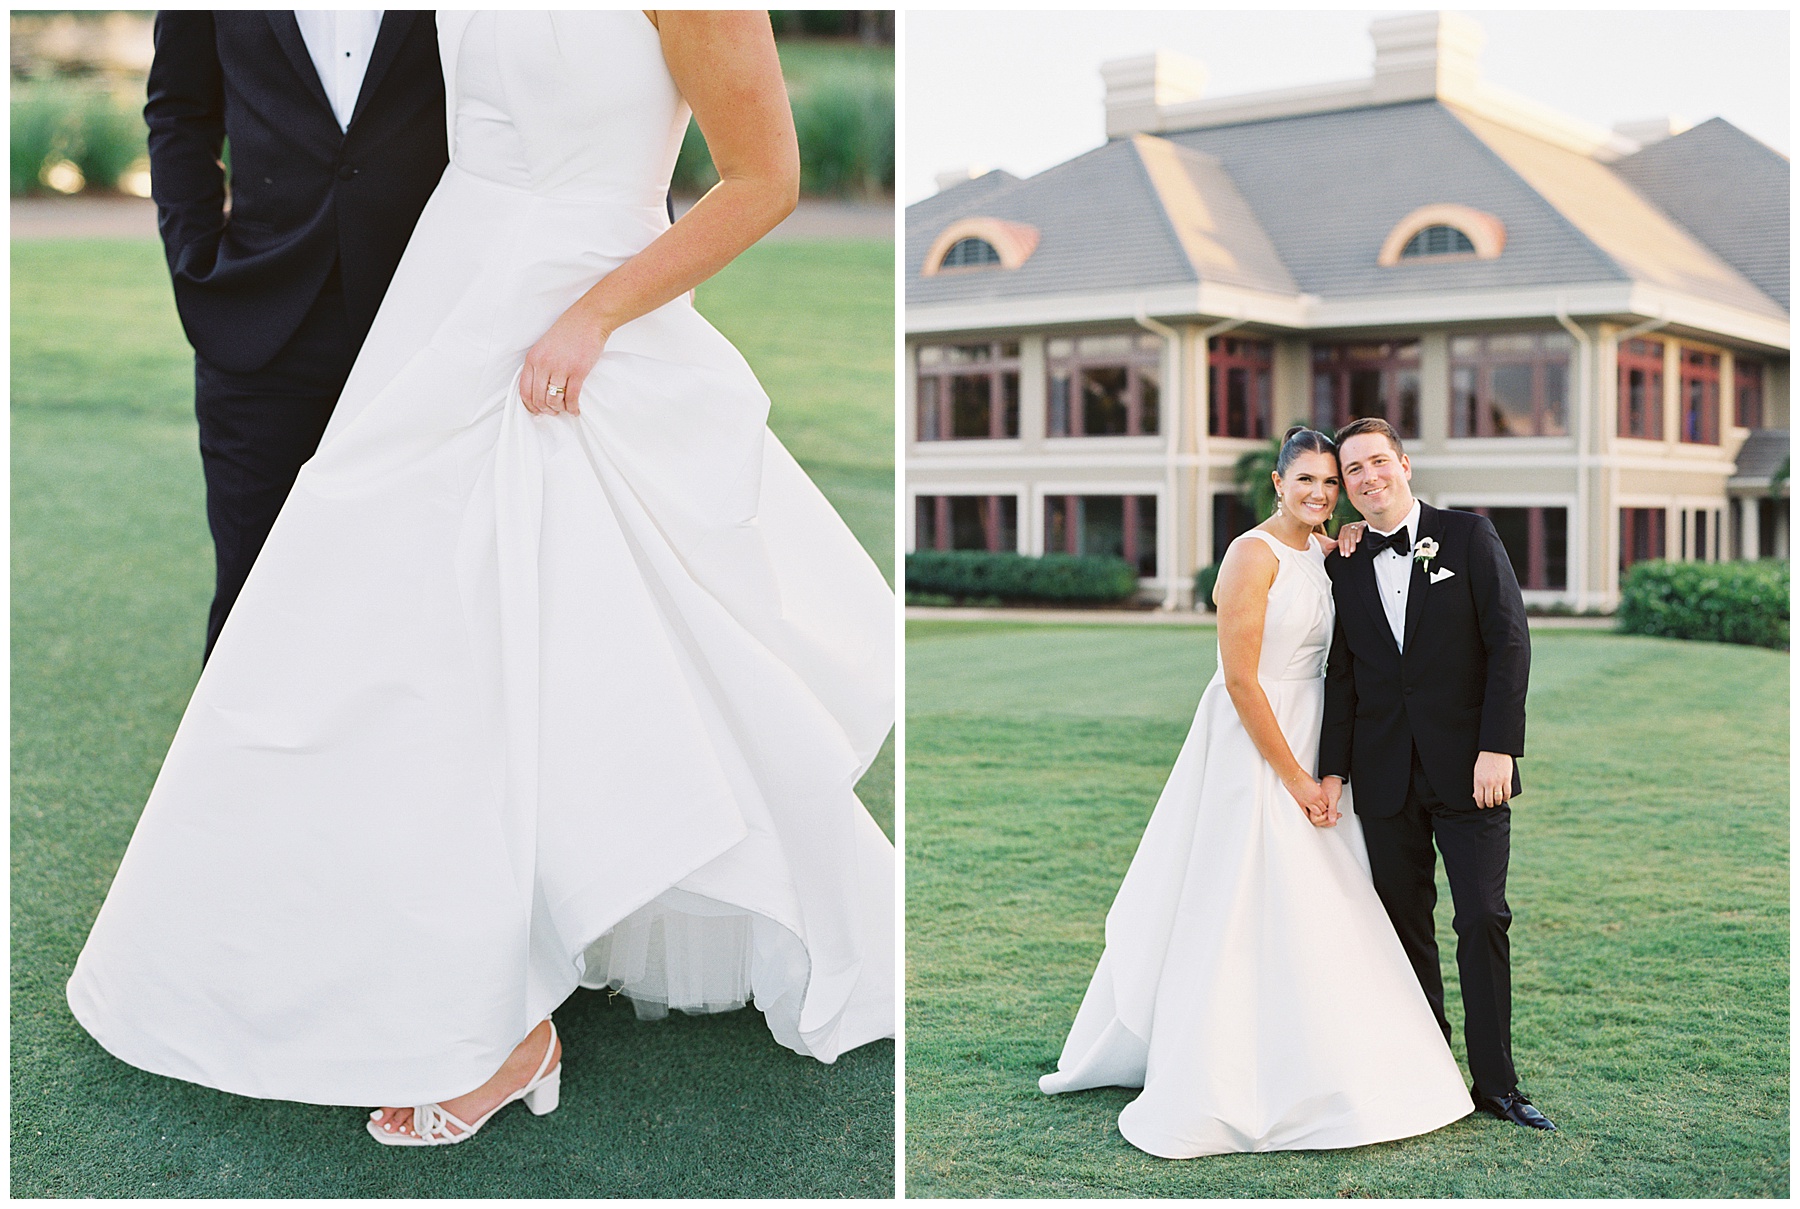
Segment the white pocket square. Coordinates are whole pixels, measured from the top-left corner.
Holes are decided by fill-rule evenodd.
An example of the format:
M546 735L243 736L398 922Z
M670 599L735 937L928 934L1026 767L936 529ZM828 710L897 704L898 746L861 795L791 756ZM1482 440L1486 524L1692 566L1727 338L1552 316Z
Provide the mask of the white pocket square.
M1438 583L1445 579L1452 577L1455 573L1452 569L1445 568L1431 573L1429 581L1432 585Z

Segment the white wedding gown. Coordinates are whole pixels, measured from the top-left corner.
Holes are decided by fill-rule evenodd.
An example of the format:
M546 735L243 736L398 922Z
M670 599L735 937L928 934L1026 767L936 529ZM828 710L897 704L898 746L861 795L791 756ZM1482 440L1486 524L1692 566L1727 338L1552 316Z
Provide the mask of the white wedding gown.
M585 384L579 417L531 417L514 393L522 356L577 297L668 227L663 201L688 117L647 17L626 11L438 15L453 160L422 216L316 456L303 470L200 680L67 991L75 1016L106 1049L135 1066L243 1095L327 1104L420 1104L463 1094L488 1079L527 1032L580 985L620 987L647 1012L724 1010L753 999L781 1044L824 1061L894 1031L894 850L852 792L891 726L894 607L882 575L765 424L768 401L742 357L683 298L619 328Z
M1046 1094L1111 1085L1145 1088L1118 1119L1121 1135L1138 1148L1167 1159L1250 1151L1349 1147L1430 1132L1472 1112L1471 1097L1372 884L1365 846L1347 787L1335 828L1315 828L1253 745L1224 687L1222 667L1203 693L1194 722L1105 923L1106 946L1054 1073L1039 1080ZM1258 529L1239 541L1264 540L1280 562L1268 599L1258 676L1293 754L1304 768L1315 768L1323 708L1323 671L1333 630L1334 605L1319 546L1297 551Z

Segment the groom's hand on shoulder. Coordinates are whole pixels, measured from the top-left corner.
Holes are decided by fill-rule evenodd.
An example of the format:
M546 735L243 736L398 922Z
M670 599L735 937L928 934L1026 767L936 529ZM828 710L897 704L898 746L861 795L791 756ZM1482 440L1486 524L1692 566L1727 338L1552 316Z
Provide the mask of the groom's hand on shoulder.
M1507 802L1511 793L1513 766L1513 757L1509 754L1486 751L1478 752L1473 779L1473 795L1479 809L1491 808Z

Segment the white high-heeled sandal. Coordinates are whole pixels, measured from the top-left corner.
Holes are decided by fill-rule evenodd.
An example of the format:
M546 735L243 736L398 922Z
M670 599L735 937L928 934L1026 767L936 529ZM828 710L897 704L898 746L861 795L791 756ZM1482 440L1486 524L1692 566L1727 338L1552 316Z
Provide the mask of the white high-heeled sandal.
M367 1125L368 1131L379 1143L395 1146L430 1146L456 1144L471 1137L503 1108L517 1100L523 1100L531 1113L541 1116L552 1112L559 1104L561 1061L551 1064L557 1050L557 1035L552 1022L550 1040L543 1060L533 1078L522 1088L509 1096L473 1123L464 1122L435 1102L413 1108L412 1133L388 1132L379 1127L380 1108L373 1111Z

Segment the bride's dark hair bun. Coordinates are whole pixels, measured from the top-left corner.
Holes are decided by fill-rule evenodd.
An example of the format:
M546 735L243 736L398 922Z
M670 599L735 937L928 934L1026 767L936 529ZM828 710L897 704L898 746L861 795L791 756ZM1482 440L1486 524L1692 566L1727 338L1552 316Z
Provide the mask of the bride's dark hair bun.
M1303 452L1316 452L1336 455L1336 445L1328 435L1301 425L1294 425L1284 434L1276 465L1276 473L1283 478L1295 458Z

